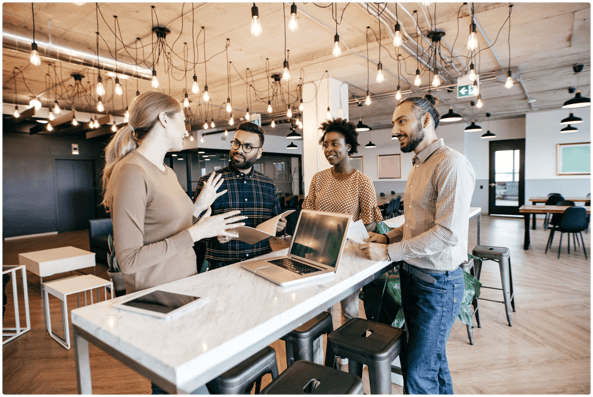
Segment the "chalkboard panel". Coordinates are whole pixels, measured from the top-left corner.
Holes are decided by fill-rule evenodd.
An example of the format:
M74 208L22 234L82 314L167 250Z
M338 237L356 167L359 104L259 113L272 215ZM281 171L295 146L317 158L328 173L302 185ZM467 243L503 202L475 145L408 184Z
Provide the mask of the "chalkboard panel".
M590 146L590 142L586 143L557 144L557 175L590 175L591 171Z

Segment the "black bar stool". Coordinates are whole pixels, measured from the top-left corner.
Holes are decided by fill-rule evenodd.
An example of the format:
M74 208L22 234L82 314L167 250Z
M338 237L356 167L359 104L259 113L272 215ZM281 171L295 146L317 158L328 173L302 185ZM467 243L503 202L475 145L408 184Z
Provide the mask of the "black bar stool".
M263 390L261 394L363 394L363 384L362 379L358 376L307 361L297 361L286 370Z
M256 383L256 389L255 393L259 395L261 388L261 381L264 374L271 373L273 379L278 378L278 371L275 351L272 347L268 346L231 369L224 373L207 384L207 388L211 394L249 394L252 388L254 383Z
M511 310L516 313L515 305L510 254L510 248L478 245L473 249L473 255L483 259L483 261L490 260L498 262L502 281L502 288L499 288L483 286L481 288L495 289L504 291L503 292L504 301L499 301L482 298L478 298L481 300L487 300L505 304L506 314L509 326L512 326L511 315ZM474 265L477 280L480 279L482 264L480 261L475 261Z
M391 394L391 364L396 358L404 353L405 345L404 330L387 325L355 317L329 335L328 340L325 366L335 367L335 360L336 356L348 358L349 373L362 377L363 364L368 365L371 394ZM401 362L406 363L402 356Z
M314 361L313 353L313 344L316 339L324 334L329 335L333 330L333 324L332 317L327 311L322 313L305 323L280 339L286 342L286 349L287 367L289 367L296 361L301 360Z

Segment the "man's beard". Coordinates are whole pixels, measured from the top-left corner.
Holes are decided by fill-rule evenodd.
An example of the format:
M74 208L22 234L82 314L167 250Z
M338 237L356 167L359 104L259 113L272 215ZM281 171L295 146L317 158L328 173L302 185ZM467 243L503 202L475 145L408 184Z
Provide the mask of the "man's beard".
M400 147L401 151L404 153L408 153L414 151L420 143L421 143L425 136L423 128L419 125L418 124L416 132L413 135L408 138L408 144L404 147Z
M236 160L234 154L231 159L231 163L235 168L243 170L243 169L247 169L253 166L255 163L257 159L254 158L250 159L245 156L239 154L239 156L243 156L244 161L240 163Z

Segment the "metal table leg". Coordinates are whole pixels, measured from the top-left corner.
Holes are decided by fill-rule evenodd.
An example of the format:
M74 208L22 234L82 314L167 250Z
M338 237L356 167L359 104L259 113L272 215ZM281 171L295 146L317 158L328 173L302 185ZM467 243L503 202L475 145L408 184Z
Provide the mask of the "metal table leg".
M530 245L530 215L532 214L526 213L524 215L525 228L524 243L524 250L528 250Z
M481 241L481 213L478 213L477 218L477 245L480 245Z
M88 341L78 335L77 332L76 327L74 327L73 334L73 340L75 355L76 368L78 392L80 394L92 394L91 372L89 354Z

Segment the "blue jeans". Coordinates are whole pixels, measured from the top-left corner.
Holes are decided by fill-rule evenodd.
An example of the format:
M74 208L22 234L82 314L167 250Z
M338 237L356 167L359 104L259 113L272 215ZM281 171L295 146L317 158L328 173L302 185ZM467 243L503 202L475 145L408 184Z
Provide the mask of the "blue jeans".
M464 290L463 270L459 268L453 271L429 274L437 281L431 284L405 271L401 272L401 286L402 304L408 331L408 340L405 357L406 363L404 367L408 394L454 394L446 353L446 345L453 325L459 313Z

